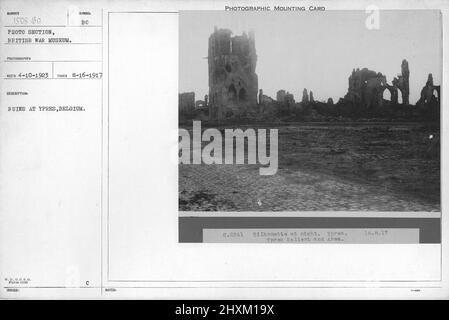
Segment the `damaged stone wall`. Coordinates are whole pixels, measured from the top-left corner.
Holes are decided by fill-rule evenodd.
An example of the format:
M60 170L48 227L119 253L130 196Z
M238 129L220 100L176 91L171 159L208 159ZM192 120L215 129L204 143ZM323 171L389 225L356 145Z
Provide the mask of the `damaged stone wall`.
M313 93L311 90L309 93L309 99L310 103L314 103L315 102L314 98Z
M307 104L309 103L309 97L308 92L306 88L303 89L302 103L306 105Z
M260 89L259 92L259 101L258 99L259 106L269 104L274 102L274 99L264 94L262 89Z
M209 113L210 119L221 119L237 117L245 114L251 110L251 108L257 106L258 84L258 79L255 71L257 59L254 33L250 31L249 36L245 33L240 36L231 37L232 33L229 29L217 29L216 26L214 31L209 38L208 60L209 70Z
M195 108L195 93L193 92L187 92L185 93L180 93L178 98L179 108L179 112L182 116L183 115L189 114L193 112Z
M348 91L344 98L345 99L368 109L380 107L384 104L383 94L386 89L390 92L391 100L391 104L398 104L398 91L401 95L402 99L402 104L407 105L409 104L409 76L410 74L407 60L403 59L401 66L401 74L394 78L391 85L387 83L386 76L381 73L370 70L366 68L353 70L348 80Z
M419 101L418 100L417 105L428 105L435 104L439 105L440 103L440 86L435 86L433 82L433 75L430 73L427 80L426 85L422 88Z
M378 106L382 103L379 101L379 97L383 92L383 88L386 84L386 77L380 73L370 70L366 68L361 69L357 68L356 70L353 70L351 75L348 80L349 87L348 92L344 98L356 104L358 104L368 109L374 107Z
M401 66L401 75L399 75L393 79L392 83L394 87L399 88L397 89L401 92L402 98L402 102L405 106L409 104L409 74L410 76L409 68L407 60L403 59Z

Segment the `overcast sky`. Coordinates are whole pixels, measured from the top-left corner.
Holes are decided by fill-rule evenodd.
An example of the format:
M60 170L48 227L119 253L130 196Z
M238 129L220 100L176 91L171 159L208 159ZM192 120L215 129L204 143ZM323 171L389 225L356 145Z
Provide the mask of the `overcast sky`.
M410 102L414 104L419 98L420 92L426 81L428 73L433 73L434 84L441 84L442 49L441 36L441 23L439 11L433 10L417 10L380 11L380 30L368 30L365 25L368 15L363 11L289 12L241 13L218 11L184 11L180 13L179 92L195 91L197 100L202 99L208 92L208 66L206 57L208 53L208 39L215 27L230 29L236 36L253 29L255 33L256 52L258 56L256 71L259 81L259 89L263 89L264 93L274 98L278 89L284 89L294 94L297 101L301 99L303 89L313 90L315 100L326 100L331 96L335 102L347 92L349 76L353 68L366 67L387 76L388 84L401 70L401 63L404 58L408 60L410 71Z

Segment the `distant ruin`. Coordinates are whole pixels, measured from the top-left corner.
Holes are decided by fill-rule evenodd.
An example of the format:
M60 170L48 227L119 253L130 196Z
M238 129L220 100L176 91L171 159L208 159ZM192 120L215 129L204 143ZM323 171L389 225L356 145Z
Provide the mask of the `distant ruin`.
M323 100L317 98L312 91L305 88L301 91L296 102L293 94L283 89L277 90L275 99L267 95L258 86L258 77L255 71L257 60L254 33L232 36L232 30L215 28L213 33L209 36L208 47L209 94L205 95L203 100L195 101L195 92L180 93L179 98L179 112L180 120L196 119L218 121L226 120L238 121L324 121L366 119L379 119L438 120L440 112L440 86L433 84L433 74L429 74L426 84L421 91L420 100L414 105L409 103L410 92L409 85L410 71L408 62L405 58L401 63L400 73L389 84L385 75L367 68L353 69L348 79L348 89L346 95L335 103L330 96Z
M428 75L428 79L425 86L422 88L419 101L418 100L417 105L423 105L440 104L440 86L435 86L433 83L433 77L431 73ZM433 94L436 93L436 96Z
M309 97L308 92L306 88L303 89L302 103L304 104L308 104L309 102Z
M404 59L401 65L401 74L394 78L391 85L387 83L386 76L381 73L370 70L366 68L353 70L348 80L349 85L347 94L345 95L344 99L359 105L367 109L370 109L383 106L384 91L389 90L392 104L398 104L398 95L400 92L403 105L409 105L409 73L408 62Z
M231 36L232 32L227 29L217 29L216 26L214 31L209 38L208 60L209 72L209 115L210 119L218 120L226 118L238 117L247 113L253 107L257 106L258 84L258 79L255 71L257 59L254 33L250 31L249 36L245 33L240 36Z
M180 93L178 99L179 97L179 114L183 116L189 114L193 112L195 108L195 93L193 92L187 92L185 93Z

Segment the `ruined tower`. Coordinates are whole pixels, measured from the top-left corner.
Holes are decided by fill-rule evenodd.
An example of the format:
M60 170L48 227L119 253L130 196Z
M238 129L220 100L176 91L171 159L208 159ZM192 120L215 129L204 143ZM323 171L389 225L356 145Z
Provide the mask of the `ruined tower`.
M422 89L421 92L421 96L417 103L417 104L424 105L429 105L433 103L439 106L440 104L440 86L435 86L433 81L433 77L432 73L428 73L428 78L426 84Z
M402 98L402 104L407 105L409 104L409 75L410 73L408 63L406 59L405 58L402 62L401 67L401 74L394 78L392 82L394 86L395 86L400 90Z
M314 99L313 93L311 90L309 93L309 99L310 103L314 103L315 102Z
M401 66L401 70L403 81L403 88L401 91L403 95L403 104L408 105L409 103L409 77L410 71L409 73L409 68L407 60L404 59L402 62Z
M254 33L250 31L249 36L245 33L240 36L231 36L232 32L227 29L217 29L216 26L214 31L209 38L208 60L209 70L209 115L211 119L223 119L238 116L247 113L251 107L257 106L258 83L258 79L255 71L257 59Z
M303 89L302 103L304 104L308 104L309 102L309 96L306 88Z
M179 106L179 114L182 115L186 115L194 111L195 107L195 93L193 92L187 92L183 93L180 93L179 96L178 100Z
M370 70L366 68L353 70L349 78L349 88L344 98L363 107L368 109L382 106L384 102L383 94L387 89L390 93L391 97L391 102L394 106L398 104L398 91L399 89L402 99L402 104L407 105L409 104L409 77L410 73L407 60L404 59L401 64L401 74L394 78L391 85L387 83L386 76L381 73Z

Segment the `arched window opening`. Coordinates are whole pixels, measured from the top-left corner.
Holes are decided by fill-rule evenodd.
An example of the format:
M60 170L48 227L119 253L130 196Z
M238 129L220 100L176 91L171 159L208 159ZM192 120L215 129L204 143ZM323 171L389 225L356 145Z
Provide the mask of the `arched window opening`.
M243 88L241 88L239 92L239 100L241 101L245 101L246 99L246 90Z
M389 101L393 100L392 99L390 90L386 89L383 92L383 99Z
M237 97L237 92L235 88L234 84L231 84L228 90L228 97L230 101L235 101Z

